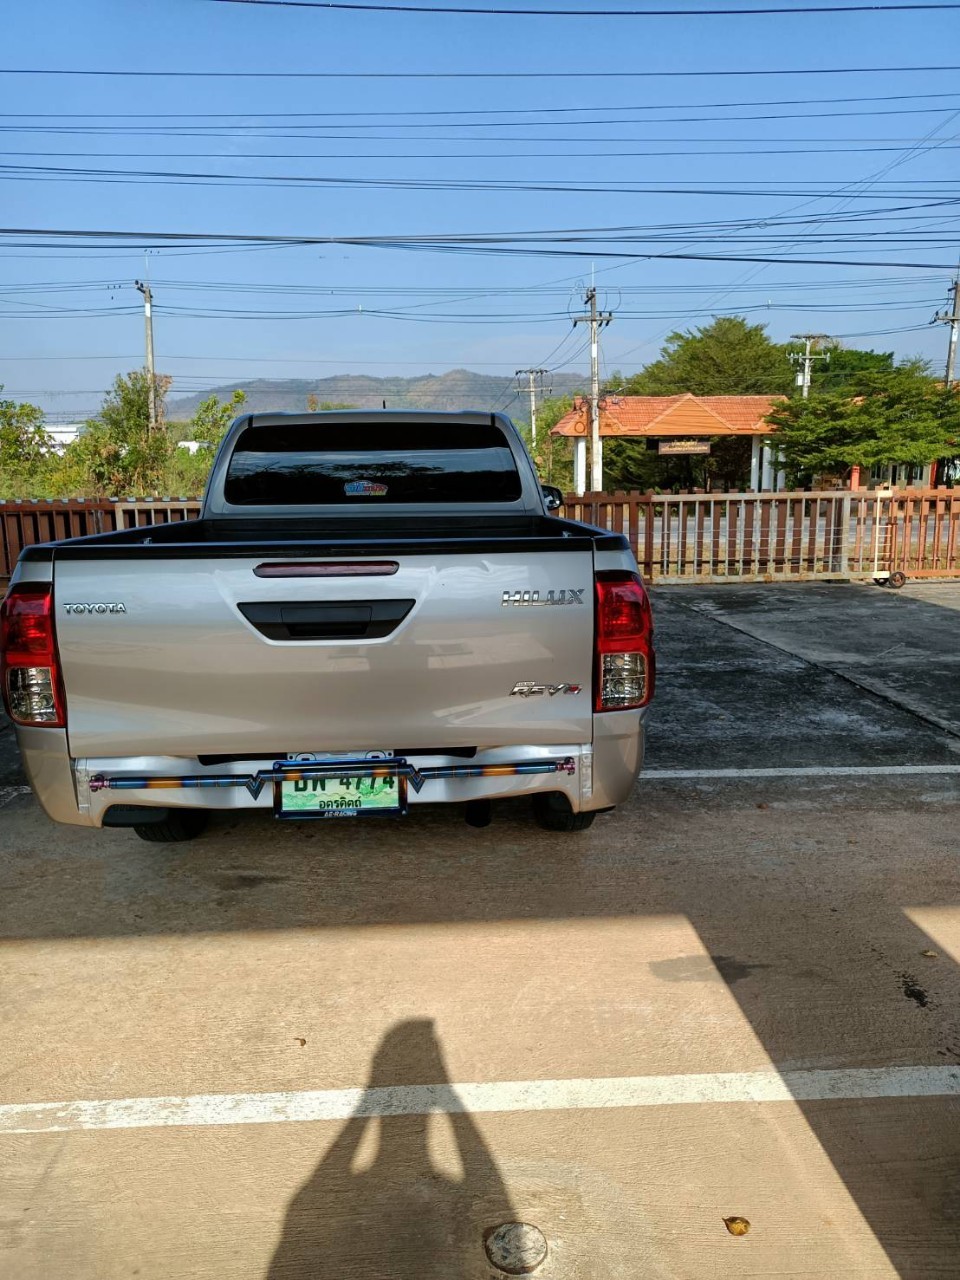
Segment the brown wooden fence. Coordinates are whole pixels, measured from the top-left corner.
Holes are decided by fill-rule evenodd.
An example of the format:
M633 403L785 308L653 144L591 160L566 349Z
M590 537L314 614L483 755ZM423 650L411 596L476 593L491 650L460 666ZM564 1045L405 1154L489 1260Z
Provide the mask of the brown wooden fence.
M927 490L904 489L883 497L872 491L701 495L697 494L606 493L569 497L561 514L625 534L646 578L663 582L764 581L871 577L876 572L902 571L909 577L960 576L960 488Z
M770 581L870 577L873 573L900 570L909 577L960 577L960 489L907 490L882 497L873 492L803 492L776 494L668 495L634 492L569 496L560 514L627 535L645 577L660 582ZM0 502L0 579L9 576L22 548L34 543L194 518L199 512L198 500L70 500L50 502Z
M10 575L22 549L28 545L137 527L168 523L196 517L200 511L199 499L157 500L98 500L68 499L55 501L0 501L0 580Z

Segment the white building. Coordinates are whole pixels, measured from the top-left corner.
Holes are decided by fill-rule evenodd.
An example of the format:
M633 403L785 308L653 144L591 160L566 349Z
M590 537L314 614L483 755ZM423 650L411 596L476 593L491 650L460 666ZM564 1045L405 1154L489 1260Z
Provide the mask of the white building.
M52 424L48 422L44 424L44 429L53 442L56 451L61 454L67 446L75 441L85 428L85 423L62 423Z

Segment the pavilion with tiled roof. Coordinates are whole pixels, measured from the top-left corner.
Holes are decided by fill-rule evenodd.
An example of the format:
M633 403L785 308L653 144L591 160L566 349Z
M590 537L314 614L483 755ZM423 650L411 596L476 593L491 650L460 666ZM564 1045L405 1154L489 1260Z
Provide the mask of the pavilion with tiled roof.
M785 396L696 396L687 393L673 396L646 396L608 395L600 401L600 444L606 438L644 438L678 442L702 440L706 437L752 437L751 490L773 488L773 452L761 442L775 430L764 419ZM590 409L588 400L580 398L552 430L552 434L574 439L574 484L578 492L583 492L586 482L587 441L590 435Z

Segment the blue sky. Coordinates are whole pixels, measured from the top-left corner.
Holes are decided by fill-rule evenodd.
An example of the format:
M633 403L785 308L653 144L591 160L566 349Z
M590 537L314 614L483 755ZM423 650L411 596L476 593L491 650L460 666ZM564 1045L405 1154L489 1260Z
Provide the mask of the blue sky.
M658 249L937 264L936 269L617 259L585 246L573 256L482 256L340 245L211 252L101 248L0 246L0 383L67 420L91 411L116 373L142 364L142 319L133 281L149 270L156 298L157 368L174 376L173 394L237 378L326 375L348 371L407 375L463 367L505 374L530 365L585 370L584 331L569 324L595 263L602 302L616 317L604 334L604 367L632 372L654 357L666 332L704 322L714 311L740 311L766 323L778 341L803 330L838 334L853 344L943 360L947 331L927 323L944 300L960 247L960 203L917 208L917 201L959 199L960 81L956 72L648 78L610 77L615 72L927 65L960 61L960 13L883 13L644 19L498 17L334 12L210 3L206 0L39 0L8 15L0 61L6 69L522 73L514 79L292 79L3 76L2 221L9 228L336 236L429 235L593 227L677 227ZM578 191L388 189L282 183L283 178L498 182L585 187ZM741 233L784 238L739 249L711 223L784 216L789 209L810 222ZM121 181L133 171L234 176L237 181ZM110 169L109 181L80 181L36 168ZM809 100L935 94L874 103ZM855 210L873 210L874 221L841 224ZM843 229L853 237L841 244L821 241ZM716 106L803 100L808 105Z

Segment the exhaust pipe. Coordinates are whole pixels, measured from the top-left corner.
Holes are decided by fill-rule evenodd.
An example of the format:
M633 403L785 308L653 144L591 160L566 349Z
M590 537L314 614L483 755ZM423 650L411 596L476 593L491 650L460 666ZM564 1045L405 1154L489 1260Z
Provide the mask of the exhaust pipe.
M484 828L490 825L492 818L492 806L490 800L474 800L466 803L464 816L467 825L476 828Z

